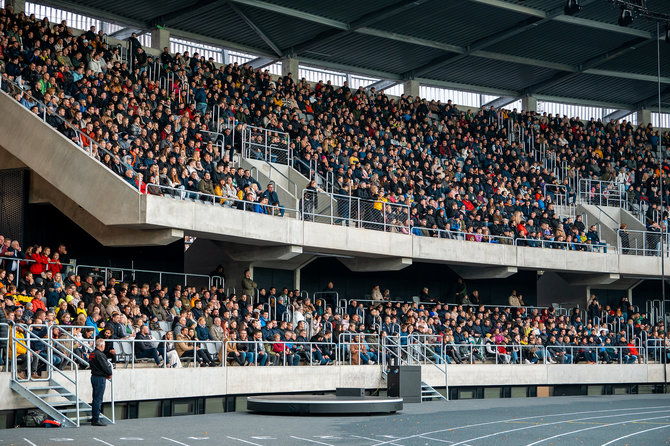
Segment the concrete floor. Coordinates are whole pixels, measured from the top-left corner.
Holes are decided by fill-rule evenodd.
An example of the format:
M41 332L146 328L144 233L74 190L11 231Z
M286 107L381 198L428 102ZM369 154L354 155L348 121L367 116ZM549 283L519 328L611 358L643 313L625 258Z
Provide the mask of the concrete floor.
M165 418L123 420L113 426L99 427L84 426L78 429L17 429L0 431L0 445L21 445L34 446L71 444L76 445L180 445L184 446L229 445L275 446L286 445L311 446L318 445L331 446L350 445L373 446L389 445L402 446L431 445L526 445L651 445L656 446L670 444L670 398L666 395L614 396L476 400L406 404L403 411L393 415L369 417L301 417L258 415L244 412Z

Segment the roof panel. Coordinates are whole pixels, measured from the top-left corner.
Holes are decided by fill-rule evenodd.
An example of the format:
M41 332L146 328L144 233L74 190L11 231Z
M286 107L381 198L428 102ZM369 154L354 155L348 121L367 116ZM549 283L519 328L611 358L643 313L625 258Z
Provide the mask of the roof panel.
M537 91L539 95L562 96L568 95L579 99L633 104L657 94L657 84L653 82L640 81L628 79L586 74L581 74L570 78L547 89Z
M622 45L627 42L633 41L637 38L631 36L604 31L563 22L549 22L531 29L511 38L486 48L487 51L526 57L533 59L555 62L576 66L592 58L605 53Z
M230 42L267 55L272 50L227 4L234 3L283 51L319 36L327 35L331 28L317 17L349 23L367 14L374 18L379 11L380 20L366 25L379 31L394 33L394 39L356 32L343 33L299 54L307 59L322 61L324 65L343 70L367 69L370 75L381 76L387 74L400 75L450 53L416 42L421 39L461 47L470 46L490 37L495 38L520 23L537 22L535 27L483 50L497 54L493 60L470 56L437 67L421 77L487 87L491 89L520 91L552 77L556 72L535 63L523 64L525 58L574 67L635 41L636 37L617 25L620 10L604 0L582 0L583 10L573 19L542 21L534 14L523 13L529 9L561 14L566 0L498 0L494 2L479 0L457 1L431 0L406 3L401 0L339 0L335 2L321 2L310 0L245 0L215 1L210 5L193 11L187 9L201 2L197 0L164 0L160 2L127 0L36 0L42 3L71 10L112 22L140 27L157 17L182 10L187 11L170 21L168 27L174 35L204 36L212 40L220 39L223 46ZM582 75L570 77L580 81L560 83L542 93L578 98L588 95L590 100L622 103L629 100L634 103L648 98L649 83L626 78L629 73L654 75L656 66L655 45L651 43L602 63L595 69L617 71L624 76L608 78L601 75ZM638 17L631 27L655 33L655 24ZM668 0L648 0L649 9L668 13ZM402 4L414 6L382 19L383 12ZM670 78L670 58L663 57L663 75ZM506 2L512 8L502 8L488 3ZM404 41L404 36L417 39L412 44ZM517 56L514 63L504 60L509 56ZM281 13L272 10L277 7L285 8ZM600 23L609 25L599 28Z
M328 18L345 22L350 22L365 14L379 10L381 10L398 2L396 0L353 1L335 1L331 2L307 0L273 0L267 2Z
M523 14L503 9L497 9L495 14L490 14L491 10L490 6L477 3L470 3L466 9L459 1L446 4L439 0L426 3L405 13L394 15L381 22L375 23L371 27L387 31L414 36L429 40L461 46L465 46L484 37L500 32L513 26L527 17Z
M194 32L207 37L225 40L267 51L271 51L265 43L237 14L228 4L214 4L207 7L203 8L184 18L170 22L170 29L180 30L188 32Z
M328 26L284 15L280 15L264 9L243 6L239 5L238 8L276 45L283 50L287 49L298 44L313 38L322 32L332 29Z
M360 67L396 73L402 73L429 62L437 56L444 54L443 51L433 48L405 43L400 41L385 39L377 37L352 33L318 46L304 53L306 57L335 62L349 64Z
M466 57L452 64L448 63L426 74L422 77L438 80L477 85L490 88L499 88L507 90L520 91L527 86L549 79L557 71L541 67L530 67L525 65L509 62L485 59L480 57Z

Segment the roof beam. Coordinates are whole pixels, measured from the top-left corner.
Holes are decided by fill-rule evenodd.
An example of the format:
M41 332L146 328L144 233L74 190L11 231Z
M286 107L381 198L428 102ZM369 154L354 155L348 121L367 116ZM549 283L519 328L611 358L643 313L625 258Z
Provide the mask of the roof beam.
M658 82L659 80L658 76L652 75L647 75L636 73L623 72L608 70L600 70L595 68L593 69L589 69L584 71L585 74L589 74L620 78L636 80L651 82ZM665 77L661 76L660 80L662 84L670 84L670 77Z
M89 6L79 3L75 3L63 0L39 0L39 3L48 6L54 7L68 11L93 17L99 18L103 17L106 22L124 26L131 26L144 29L146 27L146 23L132 18L113 13L109 11L94 7ZM72 27L71 23L67 26Z
M347 29L331 29L323 32L297 45L293 49L294 54L299 54L316 46L320 45L347 34L364 28L392 16L411 9L424 3L429 0L401 0L396 3L367 13L347 24Z
M559 96L536 94L538 95L534 95L538 100L543 101L555 102L594 107L599 107L617 109L625 109L633 107L632 104L621 103L617 102L599 101L583 99L571 98L563 96Z
M542 10L500 0L468 0L474 2L484 4L535 17L569 23L591 28L616 32L635 36L639 37L650 38L651 34L648 32L628 27L622 27L612 23L603 22L572 16L565 15L562 11L563 5L561 7L561 13L553 15ZM582 2L582 7L593 1Z
M298 18L309 21L344 30L348 29L348 23L327 18L314 14L275 4L260 0L229 0L230 3L240 4L254 7Z
M503 107L514 102L518 100L520 98L513 96L503 96L482 105L482 108L486 108L491 107L498 108Z
M622 119L627 116L634 112L631 110L623 109L619 109L602 117L602 120L605 121L613 120L617 121Z
M658 107L658 100L659 98L657 93L635 104L634 110L639 110L647 108L654 106L654 107ZM661 100L670 94L670 87L666 87L661 93Z
M358 33L367 35L380 37L384 38L427 47L430 47L446 51L458 53L463 53L465 49L459 46L411 36L366 27L357 30Z
M374 88L379 91L381 91L392 87L400 83L396 80L384 79L382 79L378 81L365 87L365 90L370 90Z
M127 27L120 29L108 35L111 37L121 40L124 40L131 36L134 33L142 34L144 32L142 29L131 27Z
M267 66L273 63L279 59L275 59L266 57L259 57L257 58L252 60L248 62L246 64L255 69L262 68Z
M146 22L146 28L152 29L158 26L164 26L174 19L181 18L184 16L189 16L197 11L210 5L219 2L219 0L200 0L195 3L155 17Z
M520 97L520 92L512 90L502 89L463 83L422 78L415 78L421 85L426 86L439 87L451 89L460 90L483 94L502 96L511 96Z
M268 47L272 49L275 54L280 57L284 54L282 51L260 28L260 27L253 22L239 7L234 4L230 4L230 6L241 19L265 42Z

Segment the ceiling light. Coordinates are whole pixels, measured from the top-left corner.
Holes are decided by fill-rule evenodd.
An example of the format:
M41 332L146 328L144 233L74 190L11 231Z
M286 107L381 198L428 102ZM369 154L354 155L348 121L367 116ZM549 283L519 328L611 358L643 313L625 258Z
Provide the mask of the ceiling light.
M624 27L628 26L633 23L634 19L633 15L633 11L622 6L621 10L621 14L618 20L619 25Z
M574 15L580 12L582 8L582 6L580 5L578 0L566 0L565 10L565 14L568 15Z

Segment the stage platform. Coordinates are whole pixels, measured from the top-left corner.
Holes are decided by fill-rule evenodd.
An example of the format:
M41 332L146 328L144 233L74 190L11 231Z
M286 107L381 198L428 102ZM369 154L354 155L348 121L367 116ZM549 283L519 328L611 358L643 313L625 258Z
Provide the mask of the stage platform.
M247 398L247 407L249 411L269 414L286 415L306 414L325 415L382 414L394 413L403 409L403 398L371 397L352 397L329 395L269 395L267 396L256 396Z

